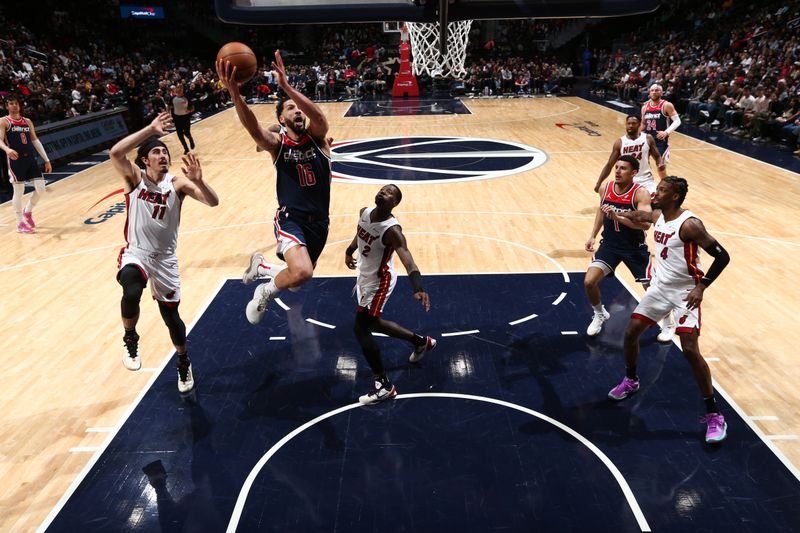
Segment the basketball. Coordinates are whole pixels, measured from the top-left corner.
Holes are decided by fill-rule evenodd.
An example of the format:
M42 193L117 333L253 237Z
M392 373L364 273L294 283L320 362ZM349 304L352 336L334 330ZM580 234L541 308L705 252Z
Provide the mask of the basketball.
M236 74L235 78L238 83L244 83L252 79L257 70L257 59L253 51L245 44L238 42L231 42L224 45L219 51L217 55L217 60L226 60L236 67Z

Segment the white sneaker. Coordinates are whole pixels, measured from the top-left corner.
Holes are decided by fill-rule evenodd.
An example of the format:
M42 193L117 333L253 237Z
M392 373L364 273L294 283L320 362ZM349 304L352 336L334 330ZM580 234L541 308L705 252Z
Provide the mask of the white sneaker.
M663 343L667 343L672 342L676 329L675 323L671 321L665 325L666 319L660 323L661 329L657 337L657 341Z
M586 331L588 336L595 336L599 334L603 326L604 322L610 318L610 314L604 307L602 308L603 312L601 313L594 313L592 321L588 327Z
M258 324L263 318L269 304L274 297L274 293L271 293L268 289L268 283L262 283L256 287L253 297L248 303L246 307L246 316L248 321L254 325Z
M428 336L424 345L415 348L410 355L409 360L412 363L417 363L423 358L426 353L436 348L437 342L434 338Z
M138 371L141 367L141 358L138 349L138 343L139 337L138 335L128 336L123 336L124 346L122 361L126 369L133 371Z
M190 391L194 388L194 382L191 363L187 361L187 365L182 364L179 360L177 365L178 379L177 383L178 389L182 394Z
M372 390L366 394L359 397L359 402L364 405L369 405L390 399L397 395L396 387L392 383L383 384L378 381L376 381Z
M256 252L251 255L250 262L248 268L244 272L242 280L245 285L249 285L254 281L259 278L258 270L258 266L264 261L264 255L258 252Z

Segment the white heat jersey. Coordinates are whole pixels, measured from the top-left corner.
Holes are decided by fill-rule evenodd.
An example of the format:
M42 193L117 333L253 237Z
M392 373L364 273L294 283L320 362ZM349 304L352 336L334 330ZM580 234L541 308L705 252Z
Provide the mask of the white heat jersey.
M621 144L620 155L632 155L639 161L639 169L637 173L634 177L634 183L644 184L646 182L653 181L652 174L649 162L650 158L649 150L650 148L647 142L647 135L643 131L636 139L632 140L626 135L621 137Z
M360 216L357 229L357 239L359 254L358 262L359 278L359 283L370 283L378 280L387 272L394 277L394 270L392 256L394 251L392 247L384 245L382 239L385 232L390 228L400 224L393 216L386 220L374 223L370 221L370 215L374 208L366 208Z
M142 178L137 186L131 192L126 195L127 217L125 228L125 236L128 244L126 248L133 248L151 252L158 252L166 255L175 254L180 217L181 202L172 182L176 177L167 173L159 184L153 183L142 170Z
M656 245L656 266L652 281L652 285L670 288L692 288L699 282L703 275L702 267L700 262L697 243L693 242L687 243L680 239L680 228L687 219L695 217L691 211L685 209L677 218L669 222L665 221L663 213L659 218L654 227L654 238Z

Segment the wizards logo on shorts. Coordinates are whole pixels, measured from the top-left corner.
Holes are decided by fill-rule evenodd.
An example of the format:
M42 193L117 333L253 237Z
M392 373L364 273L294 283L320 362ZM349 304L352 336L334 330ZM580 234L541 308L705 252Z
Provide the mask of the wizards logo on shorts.
M332 144L332 170L334 179L354 183L436 183L481 180L502 177L534 169L547 162L548 156L540 149L514 142L478 138L421 136L417 137L387 137L337 142Z

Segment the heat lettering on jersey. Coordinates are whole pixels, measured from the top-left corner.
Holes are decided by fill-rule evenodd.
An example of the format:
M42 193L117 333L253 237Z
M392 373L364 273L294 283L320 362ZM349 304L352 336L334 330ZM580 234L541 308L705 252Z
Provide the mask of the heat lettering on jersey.
M656 230L654 233L654 239L656 243L666 245L669 239L675 235L675 232L669 233L661 232Z
M167 201L170 196L172 191L167 191L169 192L163 194L155 192L151 192L143 188L139 193L137 198L144 201L149 203L153 203L161 205L166 205Z
M378 237L378 236L370 234L369 232L360 225L359 224L357 234L358 238L362 240L368 244L372 244Z

